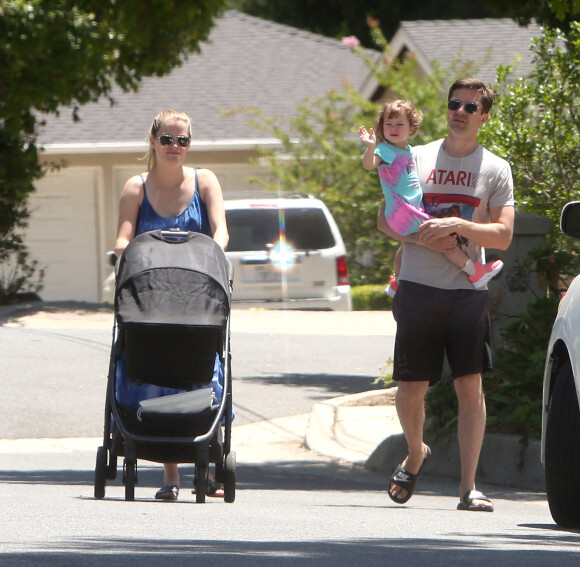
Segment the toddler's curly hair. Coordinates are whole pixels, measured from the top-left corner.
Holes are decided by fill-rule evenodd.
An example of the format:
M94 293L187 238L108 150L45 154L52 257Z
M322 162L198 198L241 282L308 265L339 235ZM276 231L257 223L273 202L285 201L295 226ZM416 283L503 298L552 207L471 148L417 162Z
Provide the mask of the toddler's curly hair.
M408 119L411 129L410 134L413 135L418 131L419 126L423 119L423 115L409 100L397 100L386 102L378 118L374 129L377 140L380 143L387 142L384 136L384 121L387 119L396 118L402 115Z

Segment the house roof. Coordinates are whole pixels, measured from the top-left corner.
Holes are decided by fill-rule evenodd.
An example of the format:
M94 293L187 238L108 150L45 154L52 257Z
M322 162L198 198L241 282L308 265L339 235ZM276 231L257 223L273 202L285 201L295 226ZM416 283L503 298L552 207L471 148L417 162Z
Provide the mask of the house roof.
M294 116L305 97L316 98L334 88L342 90L345 80L370 97L378 85L363 60L340 41L230 10L217 19L208 41L200 45L200 53L192 54L166 77L145 77L137 93L125 93L115 86L112 95L115 103L112 107L107 99L80 107L80 121L73 122L72 108L61 108L59 116L45 116L46 124L39 132L39 141L50 152L80 153L141 151L145 146L148 128L154 116L162 109L178 107L193 118L193 146L240 149L276 142L261 131L246 124L246 115L239 113L224 118L221 112L238 107L259 108L265 116ZM498 64L508 64L517 53L523 58L515 71L523 77L531 70L530 38L540 36L541 28L534 24L522 28L510 19L427 20L403 21L389 44L396 55L406 48L413 53L427 74L436 59L444 66L461 50L463 54L462 60L480 61L489 48L492 53L476 76L488 83L493 82Z
M370 72L362 59L340 41L257 18L232 10L217 19L208 41L200 46L201 52L190 56L167 76L145 78L137 93L123 93L118 87L113 90L114 106L105 99L80 107L78 123L72 121L72 108L61 108L59 116L46 116L46 124L40 132L39 141L48 148L75 151L98 151L100 147L110 151L125 151L143 147L151 121L158 112L167 108L177 108L188 113L192 119L194 140L197 144L240 147L265 138L264 133L247 125L243 113L224 118L221 111L239 107L257 107L267 116L292 116L306 96L316 99L333 88L342 89L344 79L360 90L370 78Z
M525 27L520 26L511 19L495 19L467 19L403 21L390 42L391 49L397 55L405 48L414 53L420 65L427 73L431 73L433 61L437 61L445 68L460 51L462 53L461 62L469 61L482 62L480 70L475 75L487 84L494 82L496 66L511 64L516 54L522 58L515 69L515 76L527 76L532 68L530 47L532 38L541 36L541 26L532 23ZM485 57L489 49L491 55Z

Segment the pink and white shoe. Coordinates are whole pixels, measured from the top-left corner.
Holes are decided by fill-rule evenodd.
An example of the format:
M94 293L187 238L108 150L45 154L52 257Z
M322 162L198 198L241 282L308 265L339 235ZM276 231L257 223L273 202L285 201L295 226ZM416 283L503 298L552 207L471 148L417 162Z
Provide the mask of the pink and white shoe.
M389 297L394 298L395 295L398 288L398 283L396 278L394 274L390 276L390 281L389 285L385 288L385 292Z
M468 276L469 281L474 285L475 289L483 289L489 281L499 273L502 269L504 264L501 260L496 260L496 261L484 264L477 262L473 262L476 268L476 272L474 276Z

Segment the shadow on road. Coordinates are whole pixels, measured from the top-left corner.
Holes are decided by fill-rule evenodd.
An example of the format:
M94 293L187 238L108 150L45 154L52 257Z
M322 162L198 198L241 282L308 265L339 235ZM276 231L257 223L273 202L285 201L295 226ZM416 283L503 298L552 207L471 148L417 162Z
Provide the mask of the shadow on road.
M577 553L554 550L548 546L543 550L531 550L511 549L499 550L487 549L479 537L471 545L462 538L390 538L387 531L386 538L342 539L338 533L335 541L233 541L219 537L211 541L195 539L167 540L152 538L131 539L125 538L73 538L48 544L43 551L44 565L82 565L86 567L109 565L138 565L142 567L156 567L169 562L173 566L208 565L262 567L298 565L302 567L314 565L318 567L360 565L363 560L365 567L392 565L428 565L432 567L447 567L451 564L478 566L508 565L515 567L534 565L548 565L571 566L577 563ZM38 553L2 553L3 565L31 565L39 558ZM545 543L545 534L539 534L535 543Z
M374 384L375 377L366 375L345 375L314 373L315 374L303 373L290 373L286 374L276 374L257 376L246 376L236 379L235 374L233 378L241 384L246 383L251 383L269 386L282 386L319 389L327 394L339 396L340 395L348 395L371 390L379 390L384 387L379 384Z
M265 463L259 465L238 463L236 473L236 485L238 490L272 491L281 490L306 490L310 491L331 490L347 491L382 490L384 482L382 476L352 465L312 460L314 461L296 461ZM32 485L36 484L77 486L92 485L94 481L94 470L70 470L0 471L0 483ZM138 461L138 487L159 488L162 477L162 470L159 465L152 466L148 461ZM194 469L193 465L180 465L182 487L192 486ZM109 486L122 486L122 458L119 458L117 480L107 482Z

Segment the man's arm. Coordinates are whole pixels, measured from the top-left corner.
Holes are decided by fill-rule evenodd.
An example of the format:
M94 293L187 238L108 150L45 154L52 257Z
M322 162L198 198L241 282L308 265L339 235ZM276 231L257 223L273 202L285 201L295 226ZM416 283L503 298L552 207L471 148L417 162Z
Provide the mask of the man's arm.
M507 249L512 241L515 211L513 206L489 208L490 223L477 223L457 217L449 217L438 219L430 219L421 225L419 233L419 242L429 247L438 240L442 239L453 233L457 234L486 248L493 248L503 250Z

